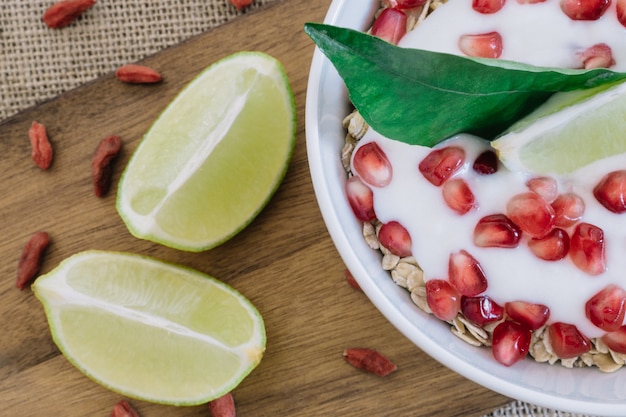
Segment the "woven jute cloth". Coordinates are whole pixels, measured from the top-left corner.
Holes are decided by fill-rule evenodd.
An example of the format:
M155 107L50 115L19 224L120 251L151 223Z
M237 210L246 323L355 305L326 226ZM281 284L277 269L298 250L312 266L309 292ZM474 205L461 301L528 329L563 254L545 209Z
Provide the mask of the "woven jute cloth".
M518 401L514 401L506 406L482 417L593 417L586 414L577 414L545 408ZM601 416L593 416L597 417Z
M239 11L226 0L131 0L99 1L90 9L68 30L50 30L40 21L44 11L52 4L52 0L0 0L0 122L18 112L113 71L122 64L134 62L255 9L266 5L276 0L256 0L246 9ZM483 417L591 417L548 409L521 402L515 401Z
M233 18L270 3L275 0L256 0L246 9L239 11L226 0L129 0L99 1L89 9L70 27L59 30L50 30L42 23L41 16L54 0L0 0L0 121L23 109L27 108L114 70L120 65L133 62L226 22Z

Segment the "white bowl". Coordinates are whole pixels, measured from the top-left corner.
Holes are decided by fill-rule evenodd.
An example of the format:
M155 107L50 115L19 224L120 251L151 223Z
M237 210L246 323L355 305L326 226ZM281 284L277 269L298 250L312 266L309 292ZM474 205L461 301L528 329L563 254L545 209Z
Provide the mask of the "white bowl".
M341 120L350 112L344 84L332 65L317 49L312 61L307 94L306 111L307 151L314 188L321 212L332 239L343 260L371 301L394 326L421 349L447 367L473 381L506 396L542 406L570 412L610 416L626 416L626 369L607 375L594 368L567 369L559 365L542 364L528 359L509 367L502 366L494 360L489 349L470 346L452 334L448 325L421 311L412 302L407 291L394 283L380 265L380 256L366 245L362 237L360 224L355 218L346 200L343 187L347 178L339 157L345 136ZM366 31L378 6L379 0L333 0L324 23Z

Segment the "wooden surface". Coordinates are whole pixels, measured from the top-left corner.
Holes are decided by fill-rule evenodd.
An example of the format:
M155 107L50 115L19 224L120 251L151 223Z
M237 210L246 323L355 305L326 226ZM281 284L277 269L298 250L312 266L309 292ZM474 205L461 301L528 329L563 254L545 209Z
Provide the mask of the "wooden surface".
M276 3L143 61L161 71L166 81L159 85L141 86L121 84L110 75L0 123L0 218L2 222L0 302L0 416L105 416L122 396L104 389L81 374L60 355L50 336L42 307L29 288L21 292L14 287L17 262L25 242L34 231L47 230L53 238L41 272L48 272L67 256L86 249L118 250L144 254L190 266L212 275L237 288L256 305L266 320L268 343L264 360L234 391L239 417L254 416L478 416L510 401L447 370L413 345L385 320L364 295L345 283L344 266L326 231L314 197L306 157L304 126L304 107L308 72L314 46L302 29L306 21L323 21L330 0L293 0ZM259 50L272 54L284 64L296 96L298 118L297 145L287 176L271 202L248 228L222 246L201 254L184 253L131 237L115 211L115 192L100 200L91 193L90 160L98 140L110 134L122 135L125 147L114 172L115 184L138 140L180 88L204 67L238 50ZM397 363L399 370L385 379L366 374L347 365L341 355L346 347L370 347L380 351ZM57 154L50 170L45 172L32 165L27 132L33 119L45 124ZM209 416L206 406L177 408L130 400L142 417Z

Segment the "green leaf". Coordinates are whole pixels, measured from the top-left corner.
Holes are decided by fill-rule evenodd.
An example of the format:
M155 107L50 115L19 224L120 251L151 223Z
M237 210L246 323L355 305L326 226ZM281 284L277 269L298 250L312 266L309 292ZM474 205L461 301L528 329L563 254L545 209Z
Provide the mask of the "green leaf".
M521 117L527 114L555 92L594 87L606 83L626 79L626 74L603 69L579 70L537 67L503 60L472 58L415 49L401 48L373 36L358 31L322 24L306 23L305 31L332 63L346 84L351 102L370 126L384 136L410 144L432 146L458 133L471 133L491 140Z

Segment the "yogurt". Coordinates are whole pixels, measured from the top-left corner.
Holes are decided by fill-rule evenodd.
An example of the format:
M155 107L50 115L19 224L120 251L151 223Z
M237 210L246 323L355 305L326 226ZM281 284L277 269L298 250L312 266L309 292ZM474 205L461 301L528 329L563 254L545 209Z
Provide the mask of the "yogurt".
M399 42L398 46L461 55L458 45L460 36L468 34L499 33L503 40L502 55L498 58L540 66L570 68L580 67L580 60L576 58L576 54L594 45L604 43L611 48L616 63L611 69L622 71L626 70L626 29L617 19L616 2L613 0L603 15L597 21L574 21L564 14L557 0L548 0L538 3L521 3L516 0L507 0L501 10L493 14L483 14L472 10L472 0L450 0L435 10L413 30L407 33Z
M626 168L626 153L597 161L570 174L556 177L559 193L572 192L582 197L586 205L583 221L601 228L605 235L607 268L603 274L593 276L577 268L568 257L558 261L545 261L534 255L522 241L515 249L477 247L473 241L474 227L481 218L489 214L506 213L506 204L514 195L529 191L526 182L533 176L527 173L510 171L501 166L496 174L480 176L471 166L476 157L491 146L486 140L463 133L442 143L437 147L455 145L463 148L466 154L465 163L455 175L468 183L476 199L477 208L461 216L447 206L443 199L441 189L428 182L417 168L432 148L406 144L386 138L370 128L356 148L373 141L384 151L393 168L393 178L386 187L372 187L375 213L381 222L397 221L405 227L411 236L413 253L427 279L447 279L449 255L464 249L479 261L488 282L487 295L500 305L517 300L547 305L550 310L550 322L562 322L576 325L582 333L591 338L602 336L604 332L588 320L585 314L585 303L594 295L611 283L626 289L626 215L612 214L593 197L593 189L608 172ZM491 15L476 13L468 0L449 0L403 38L398 45L407 48L418 48L460 55L458 40L464 34L476 34L498 31L504 40L501 58L540 66L572 68L581 66L576 53L598 43L610 45L615 63L613 70L626 71L626 29L617 20L614 2L598 21L574 21L564 14L555 0L532 4L509 0L499 12Z
M598 337L605 333L586 319L585 303L595 294L612 282L626 289L626 215L612 214L593 197L593 189L606 173L626 167L626 154L619 155L598 161L568 175L556 177L559 192L573 192L585 200L584 221L603 229L606 243L607 270L596 277L577 268L568 257L557 261L545 261L535 256L523 241L515 248L484 248L476 246L473 241L473 230L481 218L491 214L506 213L506 204L514 195L529 191L526 183L533 175L526 173L512 172L501 166L494 175L481 175L472 170L472 163L484 150L489 149L489 143L478 137L462 134L441 143L438 147L454 145L464 148L466 155L465 163L453 178L462 178L467 182L475 196L477 208L463 215L459 215L447 206L443 199L441 189L428 182L416 167L433 149L412 145L387 139L370 128L356 148L373 141L384 151L393 168L393 177L386 187L371 187L374 195L374 208L378 219L383 223L397 221L405 227L411 236L413 255L424 272L426 279L446 279L448 274L448 260L451 253L466 250L481 264L488 282L487 295L500 305L518 300L547 305L550 309L550 321L574 324L588 337Z

